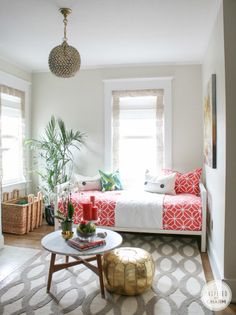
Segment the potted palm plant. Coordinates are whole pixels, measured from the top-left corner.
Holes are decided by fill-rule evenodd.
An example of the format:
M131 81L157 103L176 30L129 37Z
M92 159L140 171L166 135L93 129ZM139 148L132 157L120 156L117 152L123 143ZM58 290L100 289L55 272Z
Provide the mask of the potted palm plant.
M55 190L57 185L67 182L70 178L73 165L73 161L72 148L79 150L84 142L85 134L79 131L67 130L64 122L59 118L52 116L45 128L45 134L39 140L31 139L27 140L26 143L33 152L37 164L35 171L41 179L39 187L42 191L44 195L45 207L45 213L46 219L49 225L54 225L54 216Z

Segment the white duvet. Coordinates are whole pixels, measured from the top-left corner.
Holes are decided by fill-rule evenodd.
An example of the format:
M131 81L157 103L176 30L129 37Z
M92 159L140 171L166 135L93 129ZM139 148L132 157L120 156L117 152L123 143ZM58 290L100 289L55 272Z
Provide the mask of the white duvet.
M134 192L132 191L126 191L117 201L115 211L115 226L119 227L138 228L144 228L162 229L163 209L163 204L164 194L157 194L141 191Z

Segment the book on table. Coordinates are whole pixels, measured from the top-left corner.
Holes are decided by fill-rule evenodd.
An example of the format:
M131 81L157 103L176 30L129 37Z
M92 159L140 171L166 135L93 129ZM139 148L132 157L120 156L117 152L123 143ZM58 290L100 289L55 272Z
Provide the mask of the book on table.
M78 250L82 251L94 248L105 245L106 243L107 242L103 239L94 239L91 241L87 242L81 241L82 240L78 237L76 238L70 239L67 241L68 245Z

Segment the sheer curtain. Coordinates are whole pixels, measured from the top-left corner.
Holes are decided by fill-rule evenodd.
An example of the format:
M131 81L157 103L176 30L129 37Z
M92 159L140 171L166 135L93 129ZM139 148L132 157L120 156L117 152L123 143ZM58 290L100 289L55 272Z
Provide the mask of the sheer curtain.
M155 90L147 89L149 90L115 91L112 92L113 101L112 122L112 152L113 170L119 169L122 171L131 174L121 174L125 177L130 177L129 181L141 180L141 176L143 177L145 167L149 168L151 167L156 173L163 167L164 155L164 91L161 89Z
M26 180L27 175L26 151L24 146L25 134L25 92L9 87L0 84L0 99L1 127L0 134L1 148L3 147L3 151L1 154L1 159L0 163L1 167L1 172L4 180L4 170L2 170L3 164L3 157L6 153L12 157L16 161L15 165L19 165L22 169L20 170L23 176L19 176L22 178L16 178L17 182L18 181ZM17 130L20 141L19 145L20 149L16 152L20 155L16 156L12 153L12 145L11 147L10 142L14 137L14 130L16 134L16 128ZM3 117L5 119L6 116L9 117L9 123L3 121ZM5 133L7 134L3 135L3 129L5 125ZM10 165L6 167L10 167L14 168L14 165ZM6 143L9 142L9 148ZM3 136L5 144L3 144ZM4 147L6 144L6 148ZM5 117L4 112L6 115ZM20 163L17 162L20 161Z

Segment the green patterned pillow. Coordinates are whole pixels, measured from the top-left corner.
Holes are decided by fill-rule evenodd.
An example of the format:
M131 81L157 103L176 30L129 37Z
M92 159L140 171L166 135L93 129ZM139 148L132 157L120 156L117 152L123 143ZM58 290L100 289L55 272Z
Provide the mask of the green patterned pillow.
M118 170L112 173L108 174L103 172L104 171L99 170L100 178L101 176L102 191L103 191L122 190L123 188L121 183L119 171Z

